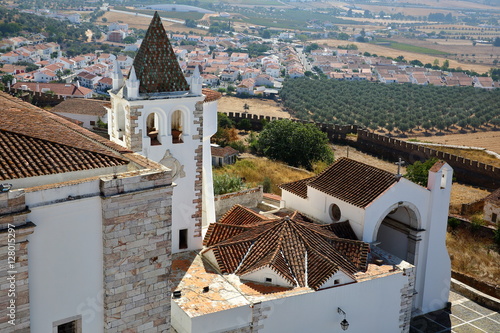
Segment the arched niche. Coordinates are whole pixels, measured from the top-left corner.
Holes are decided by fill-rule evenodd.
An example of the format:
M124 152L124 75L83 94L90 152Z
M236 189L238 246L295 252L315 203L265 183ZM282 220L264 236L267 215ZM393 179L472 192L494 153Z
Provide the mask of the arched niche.
M160 116L157 112L152 112L147 116L146 121L146 133L147 135L150 139L151 140L150 144L153 146L154 145L161 145L160 138L162 134L161 131Z

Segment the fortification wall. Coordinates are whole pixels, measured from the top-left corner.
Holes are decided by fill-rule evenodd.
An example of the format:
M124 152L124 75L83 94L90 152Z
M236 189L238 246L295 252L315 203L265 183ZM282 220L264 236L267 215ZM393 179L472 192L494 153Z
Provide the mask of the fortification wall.
M401 140L395 139L369 132L365 130L358 130L358 137L356 145L359 149L382 156L386 158L396 160L400 157L410 165L417 161L424 161L434 157L447 162L454 170L454 174L457 180L466 183L473 185L493 189L500 188L500 169L490 165L440 151Z

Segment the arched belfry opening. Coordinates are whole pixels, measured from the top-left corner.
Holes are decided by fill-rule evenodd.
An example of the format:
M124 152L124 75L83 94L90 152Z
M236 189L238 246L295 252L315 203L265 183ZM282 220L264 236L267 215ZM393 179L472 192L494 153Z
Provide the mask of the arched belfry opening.
M377 246L401 259L414 265L416 264L417 256L418 243L421 239L420 234L423 230L420 229L419 215L415 208L409 207L411 206L401 202L392 207L381 221L376 236Z
M151 145L161 145L161 142L159 141L160 135L160 124L159 115L156 113L153 113L149 114L146 121L147 135L150 139L151 141Z
M125 131L125 121L126 117L125 112L125 108L121 105L119 105L116 109L116 114L115 129L117 136L119 140L123 140L123 138Z
M181 110L177 110L172 113L171 120L171 127L172 143L176 144L181 143L183 143L182 134L183 136L184 122L184 116L182 111Z

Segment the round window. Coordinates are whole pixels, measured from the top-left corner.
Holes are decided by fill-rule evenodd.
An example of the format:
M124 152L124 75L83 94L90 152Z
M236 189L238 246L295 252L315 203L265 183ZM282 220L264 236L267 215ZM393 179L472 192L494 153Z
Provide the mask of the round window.
M330 207L330 216L333 221L339 221L341 217L341 211L338 205L336 204L331 204Z

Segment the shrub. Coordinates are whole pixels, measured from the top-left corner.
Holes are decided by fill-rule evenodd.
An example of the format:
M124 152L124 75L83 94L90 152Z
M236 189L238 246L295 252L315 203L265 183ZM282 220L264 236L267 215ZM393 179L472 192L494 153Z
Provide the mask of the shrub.
M461 223L461 220L457 219L458 218L450 217L452 218L448 218L448 226L452 228L452 229L456 229Z
M244 142L240 140L238 141L234 141L229 143L229 146L237 150L241 153L244 153L246 151L246 147Z
M266 178L265 176L262 183L263 189L263 191L266 193L270 193L271 191L272 183L270 178L266 176Z
M227 174L215 174L213 178L214 194L217 195L239 191L243 187L243 183L240 177Z

